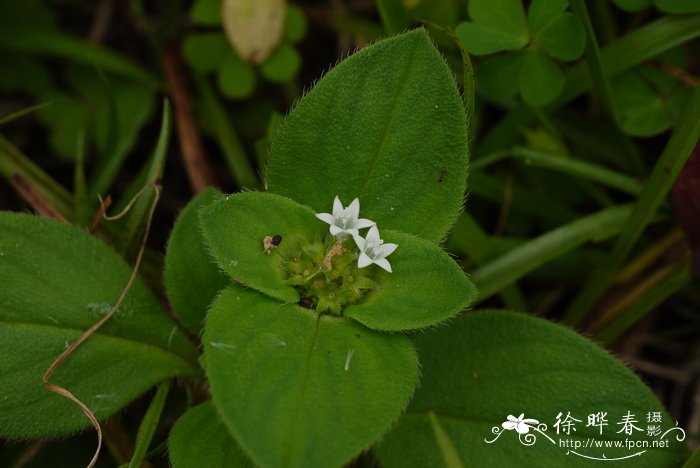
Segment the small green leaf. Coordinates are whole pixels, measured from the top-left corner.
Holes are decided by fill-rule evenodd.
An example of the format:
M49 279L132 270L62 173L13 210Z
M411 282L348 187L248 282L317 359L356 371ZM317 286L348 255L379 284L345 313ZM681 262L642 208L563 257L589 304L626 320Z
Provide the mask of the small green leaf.
M220 89L225 96L232 99L242 99L251 95L255 89L256 81L256 77L255 72L252 66L242 60L232 51L224 58L218 73L218 84Z
M488 28L478 23L464 22L458 25L455 32L465 49L470 53L476 55L483 55L503 51L513 51L521 49L528 43L528 38L520 36L512 36L500 30Z
M544 28L559 18L566 9L568 5L567 0L533 0L528 9L528 22L530 34L531 36L535 36Z
M398 249L389 257L393 272L378 271L376 281L379 287L367 295L360 304L349 306L345 312L346 316L357 320L370 328L388 331L408 330L434 325L454 315L468 306L477 296L476 289L456 263L445 253L433 244L417 237L397 232L382 231L382 236L386 241L398 244Z
M520 82L524 66L527 59L527 51L518 51L518 52L494 56L487 59L476 67L475 72L475 77L478 88L489 97L496 100L505 100L514 97L518 92L520 86Z
M50 127L49 142L53 150L61 157L70 161L75 159L78 137L87 125L87 111L78 100L59 90L52 89L41 95L42 100L53 104L39 111L38 115L43 122Z
M244 453L230 434L227 428L221 420L211 400L191 409L177 420L170 434L168 442L168 449L171 463L174 468L190 468L194 467L211 468L253 468L253 464Z
M521 42L523 47L527 43L529 35L528 27L523 6L520 0L470 0L468 7L469 14L474 23L481 25L484 28L499 32Z
M363 49L342 62L332 70L300 101L279 130L271 147L267 183L270 191L287 196L320 212L328 212L335 195L349 201L359 196L364 216L375 221L383 228L401 230L436 242L441 240L459 212L464 195L468 157L466 121L460 96L451 73L424 30L417 30L376 43Z
M417 359L408 339L400 335L380 335L347 319L324 316L292 304L283 304L250 290L232 286L225 290L214 304L207 320L204 334L206 368L215 404L224 421L240 443L258 465L284 467L339 466L348 462L380 437L398 416L409 400L417 379Z
M196 0L191 9L190 14L193 21L200 24L214 26L222 24L221 13L221 0Z
M684 14L700 12L700 3L696 0L654 0L654 3L657 8L665 12L673 14Z
M661 72L647 67L640 67L616 77L611 83L619 108L621 124L626 134L641 137L649 137L665 131L675 124L691 94L691 89L678 83L672 78L665 75Z
M558 96L563 88L565 80L564 75L560 68L540 51L536 49L531 49L527 51L527 57L524 63L520 80L520 91L524 101L528 104L536 107L544 105L550 102Z
M269 57L260 67L261 74L268 80L274 83L285 83L291 81L297 74L301 65L301 58L296 48L290 45L283 44L274 51Z
M116 253L80 229L40 217L5 212L0 214L0 278L4 279L0 293L0 394L0 436L22 438L66 434L88 426L90 422L74 403L45 389L42 383L43 373L68 345L109 311L127 284L132 269ZM157 382L172 376L197 374L196 351L141 282L137 280L113 318L74 352L55 372L52 382L67 388L87 405L100 420L113 414Z
M326 233L327 225L317 219L310 209L278 195L255 192L246 192L225 197L200 211L201 225L208 245L221 268L232 278L247 286L284 301L297 302L300 298L296 289L286 284L284 274L280 266L281 258L280 252L302 239L310 240L323 239ZM279 248L268 253L264 252L264 237L280 235L282 240Z
M200 334L207 311L217 294L230 281L223 273L210 253L200 226L199 211L224 196L217 189L209 188L202 192L187 205L177 219L169 238L166 252L164 278L168 297L176 314L184 325L196 335Z
M194 70L205 73L212 72L218 69L229 54L233 53L229 44L225 36L218 31L213 33L203 33L188 35L183 44L183 56L187 64Z
M495 311L483 311L463 315L444 327L415 336L415 343L422 360L422 381L408 409L375 450L382 466L407 468L433 466L442 453L430 420L432 414L456 449L460 459L467 467L470 460L478 460L480 466L511 466L526 459L538 466L591 467L591 460L576 456L557 442L573 440L583 442L590 438L609 441L642 440L652 441L645 431L626 435L617 424L628 411L636 415L637 426L643 426L648 412L661 412L663 430L676 426L656 398L634 373L601 348L567 328L523 314ZM620 466L679 466L688 455L686 446L675 439L676 431L668 434L669 446L665 448L647 448L641 456L614 463ZM501 425L510 414L516 417L522 413L547 425L546 434L554 440L554 444L534 429L535 443L528 446L522 444L516 431L502 430ZM613 448L579 448L578 453L608 459L633 453L625 447ZM553 425L559 412L568 413L579 420L571 434L558 433ZM600 436L598 427L586 427L587 415L607 411L607 425ZM496 437L493 427L503 432L494 443L486 443Z
M569 61L578 59L583 53L585 46L586 39L584 30L579 19L570 13L564 13L555 20L542 29L538 35L533 41L541 46L552 57L562 60Z
M288 4L286 10L286 16L284 28L284 39L288 42L293 44L302 40L306 34L307 26L307 22L306 17L301 9L297 5Z
M626 11L633 12L639 11L644 9L650 6L653 0L612 0L617 6Z

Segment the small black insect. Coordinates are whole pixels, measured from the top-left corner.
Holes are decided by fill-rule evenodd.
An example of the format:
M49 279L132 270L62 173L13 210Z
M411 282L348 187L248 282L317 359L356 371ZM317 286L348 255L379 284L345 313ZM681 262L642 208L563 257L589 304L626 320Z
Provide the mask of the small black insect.
M282 240L282 236L278 234L272 237L272 244L276 246L278 246L281 244Z
M444 166L443 165L440 169L439 173L438 182L441 183L446 179L447 175L447 168Z
M298 304L302 307L311 309L314 308L313 300L310 298L306 297L302 297L299 301L300 302Z

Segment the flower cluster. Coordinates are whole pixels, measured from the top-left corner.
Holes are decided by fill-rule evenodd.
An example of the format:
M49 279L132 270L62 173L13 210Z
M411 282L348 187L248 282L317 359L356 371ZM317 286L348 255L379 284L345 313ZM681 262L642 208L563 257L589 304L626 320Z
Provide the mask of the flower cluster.
M389 272L393 271L387 257L397 249L398 245L393 243L384 243L380 236L376 223L368 219L359 218L360 203L357 197L345 209L337 195L334 200L332 214L326 213L315 214L319 219L330 225L330 233L341 241L351 235L359 250L357 266L361 268L374 264ZM369 228L366 237L359 236L359 229Z

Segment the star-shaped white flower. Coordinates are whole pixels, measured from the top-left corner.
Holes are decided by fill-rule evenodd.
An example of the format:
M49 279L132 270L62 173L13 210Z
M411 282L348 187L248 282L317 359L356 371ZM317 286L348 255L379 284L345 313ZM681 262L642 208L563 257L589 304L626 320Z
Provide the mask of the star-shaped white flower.
M354 199L347 208L344 208L338 196L336 196L333 205L333 213L317 213L316 217L330 225L330 232L334 237L348 235L354 236L359 234L358 230L372 226L376 223L368 219L359 218L360 203L358 198Z
M535 419L524 418L524 412L517 418L512 415L508 415L506 422L502 423L502 427L507 430L511 430L515 429L519 434L527 434L531 426L536 426L540 422Z
M363 268L374 263L388 272L392 272L391 266L386 258L390 255L397 249L398 245L391 243L385 243L380 237L378 229L374 224L368 232L365 239L358 235L352 235L360 251L358 262L358 268Z

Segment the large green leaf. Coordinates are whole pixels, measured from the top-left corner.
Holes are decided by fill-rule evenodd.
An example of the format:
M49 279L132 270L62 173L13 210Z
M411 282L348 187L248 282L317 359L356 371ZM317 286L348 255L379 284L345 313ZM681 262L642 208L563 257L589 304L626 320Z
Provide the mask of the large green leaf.
M232 437L227 428L221 420L213 404L210 400L190 410L178 419L169 436L168 445L170 460L174 468L250 468L254 466Z
M525 460L529 466L592 466L594 462L572 453L610 459L644 451L641 455L615 462L615 466L679 466L688 453L685 445L676 440L678 429L667 434L668 448L644 448L629 450L625 448L562 447L559 441L577 441L584 444L590 437L600 441L659 440L660 436L646 436L648 412L659 412L662 418L661 427L663 432L676 426L647 387L625 366L596 345L564 327L522 314L493 311L465 314L446 327L415 336L415 343L421 357L423 378L413 401L393 431L383 439L376 451L385 468L439 466L442 455L436 437L447 436L465 464L477 462L479 466L512 466ZM553 442L536 430L530 430L525 442L534 435L534 444L527 446L521 442L515 430L504 430L501 425L510 414L517 417L522 413L549 426L541 429ZM557 433L554 423L559 412L567 413L579 420L571 434ZM627 436L618 424L629 410L636 418L636 426L644 430ZM598 426L586 427L589 413L607 412L607 425L600 436Z
M166 252L164 278L168 297L176 314L188 329L198 335L201 331L206 313L216 295L229 281L210 253L200 226L199 211L224 196L216 189L210 188L202 192L187 205L177 219L169 239Z
M404 231L435 241L441 240L459 212L464 194L468 159L466 121L459 93L451 73L424 30L417 30L379 42L356 53L331 70L298 104L280 128L272 145L267 180L269 191L287 196L320 212L327 212L336 194L343 200L360 199L364 216L377 222L381 228Z
M0 435L6 437L36 437L68 433L89 425L89 421L75 404L44 389L42 379L44 372L66 346L108 312L126 285L131 269L116 253L80 229L42 218L17 213L0 213L0 277L4 283L0 291ZM174 324L141 282L137 281L113 318L69 357L55 372L52 382L67 388L79 398L101 419L113 414L157 382L172 376L197 374L196 351Z
M417 377L417 359L408 339L400 335L380 335L347 319L321 315L292 304L283 304L253 291L233 285L225 290L214 304L206 322L204 339L206 368L215 405L224 421L255 462L263 466L286 467L339 466L349 461L381 436L404 409L413 391Z
M476 289L458 265L448 255L428 241L407 234L389 231L382 231L382 236L386 241L398 244L398 248L390 257L393 272L389 273L383 270L377 272L376 283L381 286L373 291L357 305L350 305L345 312L346 316L356 319L370 328L391 331L414 329L433 325L447 319L467 307L477 296Z
M203 231L212 253L223 270L232 278L238 282L281 300L295 302L299 301L299 292L285 282L285 273L281 267L280 253L301 240L324 239L328 226L316 218L310 209L278 195L255 192L247 192L228 196L204 208L200 213ZM266 236L272 236L281 235L281 247L266 254L263 242Z

